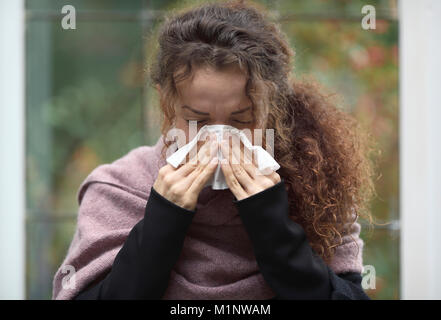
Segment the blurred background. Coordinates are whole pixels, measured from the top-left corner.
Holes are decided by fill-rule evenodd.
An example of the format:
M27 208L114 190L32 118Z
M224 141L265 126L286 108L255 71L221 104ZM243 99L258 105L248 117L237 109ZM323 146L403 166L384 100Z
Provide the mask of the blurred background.
M13 256L23 247L23 254L15 261L21 261L23 278L17 282L23 288L12 292L0 283L0 298L51 299L53 277L65 256L75 230L78 206L76 195L79 185L94 168L101 164L112 162L138 146L155 144L160 134L157 96L149 86L145 71L147 59L154 45L150 37L166 12L184 3L177 0L136 0L128 1L106 0L28 0L22 2L22 30L24 38L22 58L23 84L23 128L23 190L22 205L18 205L23 211L23 245L8 243L0 248ZM287 34L296 53L294 71L296 76L311 75L341 96L343 108L352 114L373 133L382 152L381 160L378 166L380 176L376 181L378 197L372 202L372 211L377 220L389 224L374 229L372 233L363 228L361 236L365 242L362 264L374 266L376 275L375 289L366 289L367 294L373 299L403 299L400 277L402 266L400 262L400 229L399 104L399 17L397 0L356 1L288 0L255 0L270 9L274 18ZM74 6L76 13L76 29L66 30L61 27L61 8L67 4ZM360 10L366 3L376 8L376 29L365 30L360 26L363 15ZM13 211L4 205L2 216L3 231L12 232L6 225ZM0 253L3 270L14 269L6 266L8 255ZM7 105L2 104L2 115L8 114ZM3 180L1 191L6 190L9 182ZM2 146L2 158L8 155ZM4 127L8 125L4 117ZM10 62L1 64L7 67Z

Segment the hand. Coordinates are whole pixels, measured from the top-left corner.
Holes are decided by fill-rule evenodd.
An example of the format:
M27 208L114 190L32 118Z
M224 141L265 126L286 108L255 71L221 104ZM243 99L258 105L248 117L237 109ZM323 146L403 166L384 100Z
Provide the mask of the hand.
M165 198L183 208L194 211L199 194L208 180L214 173L218 164L218 158L214 156L217 155L218 147L217 139L213 136L210 136L202 145L194 158L177 168L175 168L169 164L162 167L159 171L158 176L153 186L154 189Z
M251 196L273 186L281 181L280 175L274 171L267 175L264 175L257 167L250 151L244 146L239 138L234 136L230 139L226 140L224 135L224 140L222 140L221 145L222 154L224 158L221 162L221 167L225 177L227 185L238 201Z

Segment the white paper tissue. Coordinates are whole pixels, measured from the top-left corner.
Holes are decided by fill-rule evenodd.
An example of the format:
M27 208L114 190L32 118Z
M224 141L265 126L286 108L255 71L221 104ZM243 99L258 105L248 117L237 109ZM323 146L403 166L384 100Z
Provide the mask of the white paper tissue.
M280 166L270 154L260 146L253 146L243 131L228 125L204 125L199 131L192 141L180 148L166 159L167 162L175 168L177 168L181 163L185 161L187 155L196 145L202 134L211 132L215 133L219 142L221 142L224 131L229 131L231 135L237 135L247 149L254 153L258 169L264 174L267 174L280 168ZM219 144L218 154L219 164L212 178L208 180L204 187L211 186L213 190L218 190L229 189L225 179L220 163L223 158L222 152Z

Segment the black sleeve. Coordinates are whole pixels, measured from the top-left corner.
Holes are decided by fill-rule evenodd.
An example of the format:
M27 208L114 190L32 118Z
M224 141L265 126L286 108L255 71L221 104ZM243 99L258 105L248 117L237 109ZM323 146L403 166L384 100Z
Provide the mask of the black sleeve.
M278 184L242 200L233 200L251 240L258 265L263 277L276 294L275 299L369 299L361 287L361 275L353 272L337 276L316 253L309 244L304 231L301 226L289 218L289 206L287 193L285 189L284 178Z
M83 291L76 296L75 300L94 299L145 299L156 300L161 299L167 288L171 270L177 261L181 252L185 236L193 218L195 211L188 210L177 205L163 197L152 187L150 195L145 208L144 218L139 221L132 229L122 247L116 256L111 269L104 279Z

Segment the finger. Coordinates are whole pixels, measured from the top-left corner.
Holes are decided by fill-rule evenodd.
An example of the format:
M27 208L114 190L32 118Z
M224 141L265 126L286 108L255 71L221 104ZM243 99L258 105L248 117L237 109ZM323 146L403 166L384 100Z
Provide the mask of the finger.
M189 152L186 156L185 161L185 163L193 162L191 161L197 162L197 157L202 148L205 144L210 142L210 133L206 131L199 136L199 137L195 145Z
M280 182L280 177L277 173L273 172L269 174L265 175L253 164L246 165L245 163L243 149L238 146L241 146L240 140L232 140L231 143L233 146L229 149L231 152L231 158L230 165L232 168L233 173L246 192L249 194L254 194L266 189L269 185L273 185ZM265 176L258 179L253 179L258 175L263 175ZM224 146L224 153L226 153L228 149ZM245 146L242 147L247 150ZM242 156L240 159L240 154ZM239 163L241 164L234 164Z
M206 157L203 156L208 153L209 153L209 149L210 144L213 140L212 136L208 135L205 139L200 140L190 152L189 155L191 157L189 161L190 162L198 163L199 162Z
M228 160L224 158L221 162L221 168L224 174L226 182L229 188L238 200L246 198L248 195L234 175L231 167Z
M199 163L197 165L196 169L192 172L186 177L189 180L190 186L197 177L198 176L202 173L206 166L210 164L208 163L216 156L218 152L217 141L215 141L210 149L210 154Z
M218 151L218 144L217 139L215 136L211 136L209 144L206 146L206 150L202 155L200 159L199 159L202 164L208 164L209 160L210 162L214 156L217 155Z
M204 168L200 174L195 178L188 190L190 193L199 194L209 179L214 173L218 165L218 158L214 157Z
M228 148L229 154L229 160L230 164L240 164L239 157L235 158L233 156L233 151L236 150L240 150L241 145L241 141L239 137L237 135L233 135L226 141L228 141L229 149Z
M159 170L166 175L171 172L175 171L176 169L171 165L167 163L167 164L160 168Z
M241 142L240 155L239 157L239 148L232 148L232 151L236 158L239 158L241 163L243 167L247 172L250 176L250 177L254 179L258 176L263 175L270 180L275 184L279 183L281 180L280 175L274 171L272 171L268 174L265 174L259 170L256 161L256 159L253 152L247 148L246 149L245 145Z
M162 187L165 185L164 178L167 177L175 172L175 168L171 165L167 163L167 164L160 168L158 174L158 176L155 182L155 189L159 192L163 191L162 189L167 187L168 186Z
M212 147L211 150L209 158L210 159L206 161L204 159L205 165L201 162L196 163L196 162L191 163L187 164L189 168L193 168L191 169L185 169L188 170L192 170L191 172L184 177L179 178L183 182L181 182L186 190L189 190L197 176L199 176L204 170L207 165L209 165L209 160L210 160L217 154L217 148Z
M280 182L281 181L281 177L280 176L277 172L273 171L271 174L267 175L268 178L272 180L274 184L276 184Z
M280 182L281 180L281 178L279 174L275 171L269 170L269 172L268 174L265 170L266 173L265 173L258 169L260 168L255 167L254 171L256 180L260 180L256 178L258 177L259 176L263 176L267 179L273 182L273 184L276 184Z
M244 189L248 191L248 190L253 189L255 184L254 181L243 167L238 158L236 157L234 152L230 152L233 154L231 155L232 161L230 162L230 166L234 175ZM236 150L236 154L240 152L240 146L234 145L231 151ZM222 145L223 151L225 154L227 151L226 144L228 143L224 142Z
M192 161L187 161L185 164L178 168L177 173L181 178L185 177L187 176L197 168L199 164L197 160L198 159L204 159L207 154L209 154L210 150L210 143L208 140L207 142L203 144L198 153L193 159ZM217 145L212 145L211 148L217 148Z
M240 160L240 162L242 166L248 174L250 177L254 179L258 173L257 172L257 168L253 161L252 160L253 156L252 152L241 143L239 148L232 148L232 152L235 158Z
M231 149L236 156L236 158L240 160L241 163L246 164L255 164L254 162L253 155L252 151L245 147L242 140L241 141L240 136L236 135L232 135L224 134L223 139L228 141ZM240 149L240 157L238 152Z

